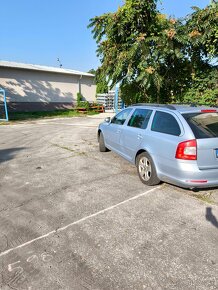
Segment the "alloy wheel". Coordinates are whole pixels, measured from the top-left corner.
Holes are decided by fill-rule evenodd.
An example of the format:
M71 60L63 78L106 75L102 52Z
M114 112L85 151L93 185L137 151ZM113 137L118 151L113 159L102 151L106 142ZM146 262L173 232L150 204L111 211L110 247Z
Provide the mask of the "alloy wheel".
M151 164L149 159L145 157L142 157L139 162L139 173L141 177L144 181L148 181L151 177L152 173Z

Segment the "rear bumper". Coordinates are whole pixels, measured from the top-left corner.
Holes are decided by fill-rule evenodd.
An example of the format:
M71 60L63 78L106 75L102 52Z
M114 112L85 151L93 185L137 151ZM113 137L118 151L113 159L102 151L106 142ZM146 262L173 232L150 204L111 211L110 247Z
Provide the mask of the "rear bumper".
M171 177L162 177L161 180L180 187L185 188L213 188L218 187L218 182L214 180L207 180L207 182L202 182L204 183L198 182L190 182L189 180L185 180Z
M188 188L205 188L218 187L218 169L203 170L199 170L198 165L197 167L196 161L186 162L178 160L175 162L174 160L173 162L169 161L167 165L167 170L163 172L163 171L158 173L159 178L164 181L167 182L174 184L181 187Z

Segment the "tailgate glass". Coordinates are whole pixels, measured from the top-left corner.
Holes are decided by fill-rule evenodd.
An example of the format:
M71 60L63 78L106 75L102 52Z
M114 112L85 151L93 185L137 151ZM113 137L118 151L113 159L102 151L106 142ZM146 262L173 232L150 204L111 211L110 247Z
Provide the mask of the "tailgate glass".
M183 118L184 117L191 128L194 134L196 139L213 138L214 138L218 137L218 113L204 113L198 112L196 113L187 113L183 114Z
M184 117L191 128L197 140L197 163L200 170L218 169L218 113L205 113L199 112L197 113L193 113L183 114L183 118Z

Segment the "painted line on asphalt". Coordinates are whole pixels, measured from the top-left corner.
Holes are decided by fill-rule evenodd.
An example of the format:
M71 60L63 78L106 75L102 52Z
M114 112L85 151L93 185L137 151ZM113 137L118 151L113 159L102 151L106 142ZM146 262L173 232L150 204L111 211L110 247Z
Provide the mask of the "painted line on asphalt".
M61 227L52 231L48 232L48 233L31 240L24 243L20 245L9 249L0 253L0 257L2 257L18 249L22 248L31 244L37 241L41 240L59 232L61 232L69 228L82 222L86 221L95 217L101 214L105 213L114 209L120 206L130 202L137 199L141 197L143 197L152 192L162 187L160 186L158 186L147 191L125 200L112 206L106 208L95 213L82 218L63 227Z
M78 124L62 123L53 122L55 123L48 122L50 123L39 123L37 124L44 125L63 125L77 127L89 128L98 127L98 124L96 125Z

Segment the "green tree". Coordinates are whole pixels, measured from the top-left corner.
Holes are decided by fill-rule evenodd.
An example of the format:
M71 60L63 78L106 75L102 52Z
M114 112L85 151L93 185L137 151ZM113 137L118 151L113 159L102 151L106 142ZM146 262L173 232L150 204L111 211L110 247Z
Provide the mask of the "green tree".
M98 45L97 53L100 58L102 65L99 71L99 75L103 76L108 76L112 81L112 87L119 81L123 80L121 88L126 84L132 84L139 83L137 79L140 62L139 57L141 41L145 36L145 32L151 34L150 30L150 23L155 20L156 1L133 1L127 0L125 5L118 9L117 13L110 13L91 19L90 27L93 27L93 33Z
M183 27L183 34L186 35L186 40L185 47L190 59L191 75L191 80L188 87L184 92L183 98L184 102L193 102L202 104L213 105L217 104L218 96L218 66L216 66L218 54L218 5L217 1L211 1L210 5L203 9L197 7L193 7L194 12L190 15L186 17L186 21Z
M204 9L201 9L197 7L192 7L194 11L190 16L186 17L186 21L185 25L186 31L188 38L189 43L195 48L199 49L204 56L211 58L218 57L218 1L211 1L211 4Z
M169 19L164 15L159 13L156 6L157 0L144 1L126 0L125 4L114 13L110 13L91 19L90 27L93 27L92 33L98 44L97 54L100 58L101 64L101 72L112 80L112 86L117 82L122 81L121 86L121 91L123 98L127 103L133 100L150 102L154 101L159 102L168 101L172 95L182 92L182 88L187 81L185 73L188 69L186 63L187 61L186 52L181 50L183 44L181 39L177 35L177 27L181 27L181 23L175 19ZM179 75L179 79L175 80L176 76L175 71L182 69L184 68L184 73ZM125 97L130 95L129 100Z
M218 67L214 66L216 67L206 68L202 71L198 71L193 77L192 86L184 93L183 100L186 103L196 103L204 105L217 105L218 95Z
M217 3L215 2L204 9L195 8L194 13L182 20L172 18L168 18L157 10L157 0L151 0L147 1L141 0L126 0L124 5L118 9L115 13L108 13L91 19L89 27L91 27L93 35L98 45L97 52L101 62L101 66L98 70L99 78L105 79L107 75L112 82L111 86L114 86L116 82L121 82L121 95L126 103L139 102L170 102L183 101L189 90L194 87L197 89L197 77L203 76L202 71L206 70L207 72L213 70L214 66L209 63L211 59L217 56Z
M95 75L95 80L97 88L96 87L96 91L97 95L99 93L107 93L108 91L108 87L107 78L105 74L100 73L101 69L99 67L97 70L93 69L89 70L88 72L94 75Z
M87 72L94 75L96 74L96 70L92 68L93 69L91 69Z

